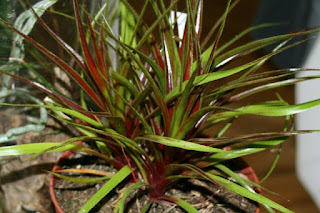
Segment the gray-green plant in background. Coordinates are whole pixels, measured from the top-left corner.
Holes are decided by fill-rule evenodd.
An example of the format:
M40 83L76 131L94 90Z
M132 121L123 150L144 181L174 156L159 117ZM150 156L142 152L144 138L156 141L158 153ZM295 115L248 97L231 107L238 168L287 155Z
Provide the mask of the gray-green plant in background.
M0 52L0 64L1 66L4 62L3 61L4 59L9 57L10 50L11 44L11 33L7 28L2 25L0 25L0 43L1 47ZM0 17L5 20L9 22L14 18L14 14L13 12L12 5L9 0L5 0L0 2Z
M2 33L1 41L1 50L5 50L5 55L1 55L3 59L8 59L6 63L1 64L0 69L8 71L11 73L16 73L23 67L26 69L33 70L32 66L28 65L24 60L25 56L25 51L23 43L24 42L24 38L15 32L10 38L10 34L5 26L1 25L0 29L4 28L5 35ZM46 10L57 2L59 0L44 0L38 2L33 6L33 10L30 9L23 12L15 19L13 26L26 35L29 35L37 21L37 19L34 13L35 11L40 18ZM39 104L44 103L39 99L30 93L29 89L21 87L19 89L15 84L10 84L11 77L7 75L2 76L0 91L0 103L5 102L10 97L10 102L17 100L25 99L25 100ZM14 141L21 135L30 131L39 131L43 130L47 121L47 114L44 109L40 109L40 117L36 118L28 115L27 120L31 123L25 126L11 129L4 134L0 135L0 143L5 143ZM15 14L14 5L15 1L1 1L1 13L9 19Z
M55 118L75 127L79 132L79 136L59 143L48 142L18 145L0 148L0 156L34 154L33 158L45 152L59 152L69 150L83 152L100 157L119 171L111 177L103 175L99 180L108 179L105 184L82 208L79 212L88 212L115 188L124 187L113 212L123 212L125 208L125 199L137 188L147 194L149 199L142 209L147 212L152 203L164 201L174 203L188 212L197 212L196 208L182 199L164 194L172 184L184 178L192 178L203 179L223 186L243 196L258 202L270 212L277 210L284 212L292 212L284 207L256 193L253 189L257 185L239 176L224 164L225 161L265 150L282 144L289 136L313 131L293 131L292 116L320 104L320 99L291 106L278 96L275 100L256 104L237 105L232 104L260 92L293 84L318 77L318 76L296 78L295 74L301 69L280 70L261 72L255 72L264 62L273 56L299 43L287 45L287 41L294 37L319 32L311 29L254 41L229 49L235 42L248 33L269 24L261 25L249 28L224 45L220 43L228 13L237 2L227 1L227 6L221 18L217 21L213 41L210 45L203 45L200 40L203 5L203 0L184 0L187 18L183 35L179 37L176 24L177 14L171 22L170 13L175 10L178 0L172 1L166 6L163 1L148 0L144 2L141 12L137 13L126 0L119 1L119 7L114 17L109 15L108 0L94 16L89 13L85 5L73 0L77 37L82 51L77 51L65 42L36 14L38 22L65 52L66 57L60 57L15 27L2 20L5 25L17 33L41 52L60 69L69 76L75 86L75 90L68 95L64 94L39 72L30 70L38 78L29 78L1 69L2 73L33 86L47 94L44 104L23 104L14 106L35 107L47 110ZM277 132L258 132L254 134L225 137L224 133L233 126L233 121L244 115L269 116L275 117L282 116L286 121L285 127ZM235 66L234 62L257 50L274 43L278 44L274 51L252 61ZM149 5L157 18L150 26L145 25L144 14ZM201 133L209 127L216 128L217 136L198 138ZM82 183L87 183L98 179L73 179L62 174L54 173L58 177ZM120 16L120 35L112 30L112 23ZM221 86L214 86L217 81L235 75L239 78L231 80ZM88 146L75 145L74 141L85 141ZM110 55L110 49L117 53L116 58ZM90 171L90 174L102 175L99 171ZM120 185L121 182L129 180L130 185ZM82 169L76 169L80 173L86 173ZM229 179L237 180L237 184Z

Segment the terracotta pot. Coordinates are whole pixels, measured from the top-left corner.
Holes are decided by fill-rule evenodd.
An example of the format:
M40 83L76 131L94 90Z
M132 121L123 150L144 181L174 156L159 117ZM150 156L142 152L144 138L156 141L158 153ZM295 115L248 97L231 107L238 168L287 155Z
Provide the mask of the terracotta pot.
M238 158L237 161L238 165L239 163L239 168L241 168L240 172L246 176L249 180L255 183L259 183L259 180L253 168L247 164L248 163L241 158ZM255 212L255 213L259 213L260 211L260 204L258 204L257 208ZM261 189L259 188L254 188L254 189L257 193L261 193Z
M249 166L242 158L238 158L236 162L236 166L239 168L241 173L248 177L249 180L254 182L257 183L259 182L258 178L255 173L252 167ZM50 195L56 211L56 213L64 213L64 212L61 207L56 198L54 188L56 178L53 174L50 179ZM62 155L60 159L57 164L53 167L52 172L54 172L61 169L62 167L63 162L73 156L75 153L71 151L67 151L62 154ZM259 203L255 212L255 213L259 213L260 212L260 208ZM257 193L259 193L262 191L258 188L254 188ZM80 142L76 145L81 145L82 143Z
M64 212L61 208L56 198L54 190L55 180L56 179L54 175L51 175L50 179L49 190L52 202L53 202L56 212L57 213L64 213ZM62 164L64 160L69 159L73 154L74 156L75 152L69 151L64 151L62 155L59 160L54 166L52 170L52 172L55 172L61 169L62 168ZM74 143L77 145L81 145L83 144L81 141Z

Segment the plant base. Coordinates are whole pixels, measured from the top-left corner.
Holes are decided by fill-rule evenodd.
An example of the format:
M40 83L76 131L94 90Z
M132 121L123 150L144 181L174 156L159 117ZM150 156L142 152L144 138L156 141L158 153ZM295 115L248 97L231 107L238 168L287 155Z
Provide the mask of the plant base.
M199 211L201 213L221 212L236 213L240 212L249 213L253 213L258 212L258 204L254 202L217 185L203 181L190 179L181 181L168 191L167 194L183 199L195 206ZM54 178L54 195L59 207L57 208L59 213L66 212L78 212L80 209L86 202L104 183L100 182L95 184L89 185L76 184L62 179L58 179ZM106 171L110 171L110 168L106 167L105 163L97 161L97 158L90 156L74 156L73 158L65 160L63 168L72 168L76 167L87 168L101 169ZM139 213L147 200L147 196L137 191L131 197L127 199L127 208L125 212ZM117 190L116 190L103 200L92 212L112 213L118 198ZM168 213L181 213L185 212L181 208L169 203L160 202L158 203L154 203L150 208L149 213L167 212Z

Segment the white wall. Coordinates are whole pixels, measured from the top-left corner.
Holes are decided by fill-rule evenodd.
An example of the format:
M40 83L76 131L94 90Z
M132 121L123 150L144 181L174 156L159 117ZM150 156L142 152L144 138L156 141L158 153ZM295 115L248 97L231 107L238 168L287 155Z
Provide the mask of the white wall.
M320 133L314 133L312 134L306 134L297 136L297 160L296 164L298 177L317 205L320 210ZM317 79L297 84L296 89L296 103L299 103L320 98L320 79ZM316 129L320 130L320 107L317 107L296 116L296 126L298 130L309 129ZM320 68L320 37L318 37L303 66L305 68ZM309 71L300 73L299 76L309 75L313 74L316 75L320 75L320 71Z

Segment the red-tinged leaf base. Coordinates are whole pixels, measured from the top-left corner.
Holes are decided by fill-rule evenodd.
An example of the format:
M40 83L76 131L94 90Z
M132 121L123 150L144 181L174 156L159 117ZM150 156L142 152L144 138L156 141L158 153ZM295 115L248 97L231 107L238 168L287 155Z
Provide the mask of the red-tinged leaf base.
M175 197L182 199L190 203L202 212L229 212L233 213L240 212L248 212L252 213L256 212L257 207L256 203L234 193L219 186L205 181L194 180L189 180L185 179L173 185L172 188L165 193L166 196ZM86 186L61 179L57 179L54 187L55 191L55 195L64 212L77 212L85 203L105 182L100 182ZM126 202L126 212L140 213L144 205L151 197L136 189L129 197ZM124 192L118 188L119 189L115 190L98 205L94 210L94 212L113 213L113 208L118 200L118 193ZM79 161L85 163L81 168L94 168L99 167L100 170L110 171L110 168L106 167L104 163L100 164L100 163L90 165L90 162L97 163L97 158L92 159L87 157L81 157L76 160L72 159L68 160L64 168L71 168L79 166ZM177 213L184 212L182 209L169 201L158 200L151 205L149 212L154 213L162 212ZM121 187L129 187L130 183L122 184ZM157 186L160 187L161 183Z

